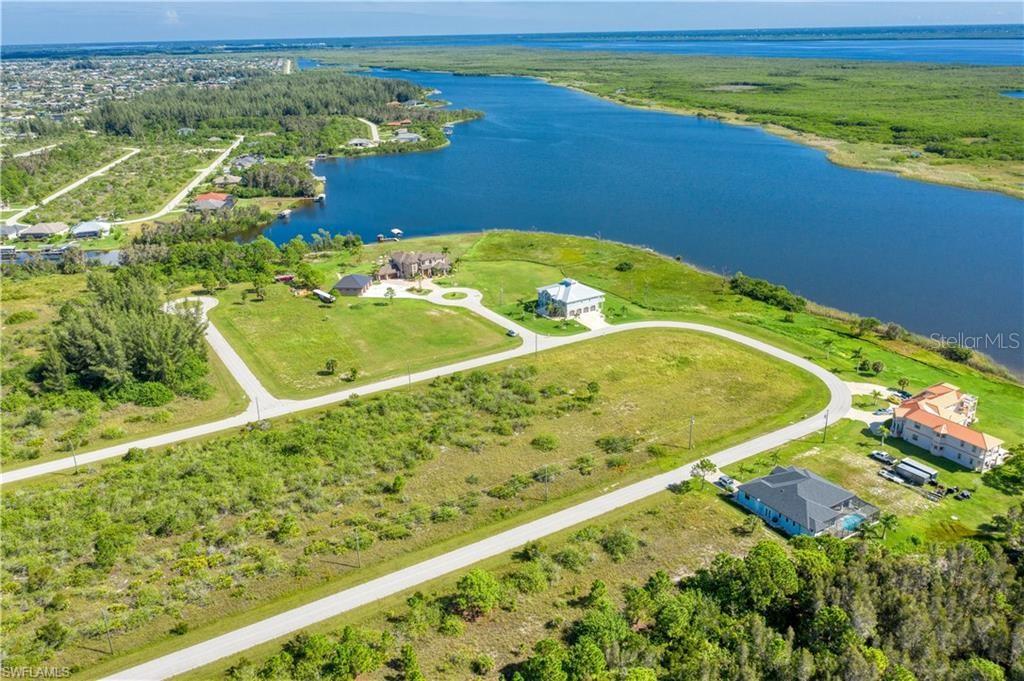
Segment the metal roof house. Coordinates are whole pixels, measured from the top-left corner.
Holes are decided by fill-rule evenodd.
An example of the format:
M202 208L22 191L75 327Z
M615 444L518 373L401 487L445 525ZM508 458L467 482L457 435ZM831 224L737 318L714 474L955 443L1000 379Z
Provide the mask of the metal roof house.
M359 296L366 292L372 281L370 276L363 274L350 274L343 277L333 286L333 290L342 295L351 296Z
M762 518L772 526L791 536L802 535L818 536L828 534L842 537L854 533L860 525L875 518L879 512L877 508L865 502L849 491L803 468L777 466L770 474L740 485L733 498L739 504Z
M96 220L86 221L80 223L71 229L71 236L78 238L99 238L110 234L112 227L109 222Z
M570 278L566 278L556 284L537 288L538 295L536 309L539 314L551 317L577 317L582 313L600 310L605 300L605 294L601 291L580 283Z

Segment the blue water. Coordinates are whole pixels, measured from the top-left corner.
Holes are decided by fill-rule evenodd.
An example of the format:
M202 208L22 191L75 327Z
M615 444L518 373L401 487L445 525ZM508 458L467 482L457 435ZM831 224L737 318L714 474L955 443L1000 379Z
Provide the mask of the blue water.
M850 514L842 519L843 528L848 531L853 531L865 520L864 516L857 514Z
M412 236L506 227L592 235L647 246L717 272L741 272L779 282L821 304L900 323L914 331L960 337L1002 333L1007 346L1024 325L1024 204L1010 197L904 180L888 174L849 170L829 163L822 152L774 137L758 129L619 106L579 92L515 77L460 77L444 74L378 74L409 78L440 91L452 104L486 111L485 119L456 126L452 145L436 152L317 162L315 172L327 177L327 203L294 211L290 219L276 221L265 234L278 243L325 228L333 232L355 231L367 239L396 226ZM981 348L1017 369L1024 368L1021 349L994 347L994 340Z
M1024 65L1024 38L1020 24L983 26L943 26L722 30L664 31L532 34L446 35L386 37L222 40L210 41L162 41L143 43L70 44L58 45L1 45L0 54L5 59L28 58L54 58L93 55L121 56L158 53L186 55L214 52L256 52L289 49L327 49L427 47L447 46L476 47L508 46L578 50L642 51L681 54L769 57L823 58L977 64L982 65Z
M1024 99L1024 91L1009 91L1001 93L1005 96L1017 99Z
M717 41L670 40L659 41L630 39L596 41L579 39L560 41L553 40L507 43L533 47L546 47L567 50L587 50L666 53L671 54L754 57L815 58L976 64L983 65L1016 66L1024 65L1024 42L1018 39L967 40L963 39L895 40L880 39L855 40Z

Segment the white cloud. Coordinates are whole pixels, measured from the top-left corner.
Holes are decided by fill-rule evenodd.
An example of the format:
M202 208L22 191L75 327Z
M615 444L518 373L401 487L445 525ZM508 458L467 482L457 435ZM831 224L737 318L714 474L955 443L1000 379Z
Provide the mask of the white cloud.
M164 19L163 23L169 25L177 25L181 23L180 19L176 10L172 9L169 9L164 11Z

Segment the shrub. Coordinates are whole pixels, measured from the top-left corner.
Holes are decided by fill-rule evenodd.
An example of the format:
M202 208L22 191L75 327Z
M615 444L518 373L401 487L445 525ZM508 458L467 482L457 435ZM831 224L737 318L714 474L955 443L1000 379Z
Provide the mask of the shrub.
M621 435L617 436L607 435L600 438L596 441L597 446L607 454L616 454L629 452L633 451L637 443L637 439L630 436Z
M615 562L619 562L632 556L640 546L640 541L638 537L628 529L621 528L617 529L605 531L598 542L601 547L609 556Z
M591 562L591 555L581 547L569 544L552 556L553 560L562 567L575 573L581 573L583 569Z
M776 285L764 280L748 277L738 272L729 282L730 289L734 292L749 298L764 302L790 312L799 312L805 310L807 300L792 293L782 286Z
M635 268L632 262L624 261L619 263L615 266L615 270L622 272L626 272L630 271Z
M22 310L9 314L5 321L6 325L15 325L36 319L38 315L34 311L26 310Z
M158 407L167 404L173 400L175 396L173 392L167 386L162 383L152 382L137 383L131 388L130 393L132 402L139 406L146 407Z
M555 450L558 446L558 440L554 435L548 434L540 434L532 439L530 443L532 447L540 451L549 452Z
M479 676L487 676L494 668L495 662L491 656L484 654L479 654L470 662L470 668L473 673Z
M973 356L973 349L957 344L949 344L943 346L940 352L943 356L950 360L963 363L967 361Z

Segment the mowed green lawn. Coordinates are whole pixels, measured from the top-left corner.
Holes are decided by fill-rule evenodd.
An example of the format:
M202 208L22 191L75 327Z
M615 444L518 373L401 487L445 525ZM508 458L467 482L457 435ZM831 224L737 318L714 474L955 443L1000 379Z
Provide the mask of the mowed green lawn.
M271 393L281 398L303 398L339 390L393 376L513 348L522 340L505 336L503 329L465 310L438 306L424 301L398 300L388 303L383 300L339 297L334 305L322 305L314 299L295 297L285 285L268 286L266 301L241 300L242 285L230 288L219 296L221 303L210 312L210 318ZM337 361L336 373L330 375L325 369L328 358ZM351 368L358 369L356 381L348 380Z
M886 536L885 541L895 548L934 541L955 541L984 533L984 527L995 515L1004 513L1015 501L1013 497L984 484L981 474L963 468L948 460L934 456L900 439L888 438L883 448L877 438L870 435L862 422L844 420L829 429L827 441L823 443L819 434L796 441L772 454L767 454L727 467L726 472L743 482L767 473L777 464L805 467L852 491L865 500L879 507L883 513L896 514L900 525ZM868 457L873 449L881 449L898 458L910 457L939 470L939 481L942 485L974 490L970 500L958 500L948 497L938 502L926 498L919 490L887 480L877 474L884 466Z

